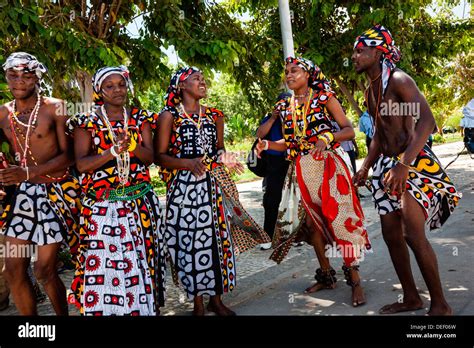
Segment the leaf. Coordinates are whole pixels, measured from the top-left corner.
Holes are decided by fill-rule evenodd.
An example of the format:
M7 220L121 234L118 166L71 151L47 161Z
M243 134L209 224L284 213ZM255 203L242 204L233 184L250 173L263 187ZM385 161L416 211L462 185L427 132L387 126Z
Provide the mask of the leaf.
M29 21L29 17L25 14L23 14L22 16L22 20L21 18L23 24L26 25L28 25Z
M63 41L63 37L61 33L59 32L57 32L56 37L55 35L56 40L58 43L62 43Z
M8 13L9 13L10 18L11 18L15 21L16 21L18 17L18 13L16 8L11 8Z

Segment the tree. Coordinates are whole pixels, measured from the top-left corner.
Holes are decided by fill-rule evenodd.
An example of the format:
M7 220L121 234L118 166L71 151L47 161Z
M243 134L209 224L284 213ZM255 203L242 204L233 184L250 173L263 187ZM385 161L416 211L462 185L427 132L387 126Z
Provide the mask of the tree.
M4 61L11 52L20 50L33 53L49 67L52 87L55 96L88 102L92 101L91 74L97 69L105 65L130 64L131 72L139 89L145 89L154 84L161 84L169 73L167 66L162 61L163 55L157 40L147 36L135 37L127 31L127 25L147 7L145 1L59 1L55 2L45 1L24 1L14 0L0 12L0 30L3 34L0 39L0 61ZM3 99L7 96L4 89Z
M352 2L344 0L316 0L310 1L294 0L289 2L293 16L293 30L296 50L299 54L309 58L321 67L324 73L335 81L339 90L346 98L349 104L358 114L362 112L356 91L364 91L364 77L356 74L351 64L352 47L356 36L377 23L381 23L391 31L402 52L402 60L398 65L414 77L423 92L428 92L436 82L441 60L443 65L462 52L468 52L472 46L472 20L452 20L453 16L451 10L459 1L442 2L438 5L440 9L439 13L434 17L429 14L428 9L432 4L431 0L387 2L375 0L360 2ZM279 42L281 36L280 31L277 5L276 1L230 0L230 5L241 13L248 11L255 17L249 28L259 28L260 34ZM279 47L273 54L272 65L281 66Z

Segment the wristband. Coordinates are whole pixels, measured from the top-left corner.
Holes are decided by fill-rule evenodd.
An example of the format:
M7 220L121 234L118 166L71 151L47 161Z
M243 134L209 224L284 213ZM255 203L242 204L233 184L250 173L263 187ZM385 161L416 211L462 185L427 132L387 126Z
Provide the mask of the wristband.
M400 161L397 161L397 163L402 165L409 169L410 169L412 168L408 165Z
M115 150L115 146L117 145L113 145L110 149L111 154L115 157L118 157L119 155Z
M323 135L319 135L318 138L320 140L324 142L326 146L327 149L329 146L329 139Z
M263 140L265 145L264 146L264 150L263 148L264 151L269 149L269 142L267 140Z
M328 139L329 143L329 144L333 143L335 138L334 139L334 135L333 133L328 131L329 132L324 132L322 135L326 137Z

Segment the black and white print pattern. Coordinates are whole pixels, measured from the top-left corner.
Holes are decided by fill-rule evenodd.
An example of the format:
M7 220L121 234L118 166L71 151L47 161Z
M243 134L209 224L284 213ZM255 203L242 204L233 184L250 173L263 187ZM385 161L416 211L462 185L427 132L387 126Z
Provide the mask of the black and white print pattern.
M179 171L168 192L165 238L171 257L179 278L190 299L200 295L216 295L224 293L224 287L234 288L235 284L235 262L233 252L224 259L222 250L224 244L232 251L232 244L230 234L228 230L219 226L219 216L217 200L220 195L219 189L214 179L208 173L204 176L197 178L189 171Z
M68 230L65 213L71 215L71 203L64 199L63 189L60 183L42 184L34 184L27 182L23 182L18 187L13 200L3 231L6 236L29 241L39 245L46 245L65 241ZM73 190L67 194L74 196L76 194Z

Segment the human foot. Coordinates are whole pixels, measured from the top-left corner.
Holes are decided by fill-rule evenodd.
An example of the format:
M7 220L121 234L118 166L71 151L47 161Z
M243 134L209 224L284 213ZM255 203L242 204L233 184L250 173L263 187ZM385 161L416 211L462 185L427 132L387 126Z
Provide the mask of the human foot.
M352 287L352 303L353 307L356 307L362 305L366 303L366 300L365 296L364 291L360 283L358 283L353 286Z
M431 316L451 316L453 315L453 311L451 307L449 305L446 304L442 305L434 306L432 305L426 315Z
M312 293L325 289L333 289L337 286L336 285L335 283L327 285L317 282L315 284L305 289L304 293Z
M305 289L304 293L311 293L316 292L323 289L335 289L337 280L335 276L336 273L334 269L330 268L327 269L317 268L315 278L317 282L313 285Z
M379 311L379 314L394 314L396 313L409 311L418 310L423 308L423 303L421 299L420 299L416 301L398 302L383 306Z

